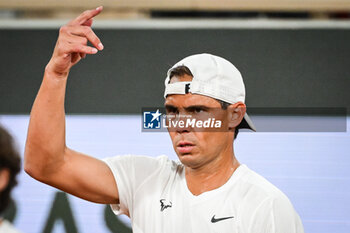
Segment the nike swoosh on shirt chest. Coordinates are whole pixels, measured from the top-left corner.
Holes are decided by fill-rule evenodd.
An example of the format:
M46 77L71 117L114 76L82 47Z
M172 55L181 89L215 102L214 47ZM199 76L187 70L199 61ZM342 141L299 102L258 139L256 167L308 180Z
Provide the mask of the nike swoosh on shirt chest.
M211 220L212 223L214 223L225 220L235 218L232 216L219 218L215 218L215 216L214 214Z

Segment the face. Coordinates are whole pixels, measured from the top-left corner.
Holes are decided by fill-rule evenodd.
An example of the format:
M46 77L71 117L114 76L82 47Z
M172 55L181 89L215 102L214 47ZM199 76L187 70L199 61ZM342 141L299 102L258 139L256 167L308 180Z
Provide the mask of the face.
M173 115L186 116L191 115L204 120L208 117L213 118L222 122L221 128L218 130L211 130L200 128L191 127L175 128L168 130L172 141L173 147L181 162L186 166L193 168L197 168L218 160L224 159L224 155L230 154L232 147L234 134L233 130L229 130L229 115L228 110L222 110L220 103L216 100L206 96L188 93L183 95L170 95L166 97L165 106L168 114ZM192 77L187 75L179 77L172 77L171 83L181 81L191 81Z
M10 173L9 169L5 168L4 169L0 169L0 193L7 188L10 177Z

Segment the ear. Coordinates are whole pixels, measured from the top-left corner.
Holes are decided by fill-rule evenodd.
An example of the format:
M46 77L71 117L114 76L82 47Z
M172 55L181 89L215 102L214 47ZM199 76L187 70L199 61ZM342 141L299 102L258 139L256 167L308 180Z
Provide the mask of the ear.
M237 103L229 105L227 109L228 111L228 126L230 130L237 127L241 122L246 112L246 106L245 104L241 102L237 102Z
M7 186L9 181L10 175L9 169L5 168L0 171L0 192L1 192L6 189Z

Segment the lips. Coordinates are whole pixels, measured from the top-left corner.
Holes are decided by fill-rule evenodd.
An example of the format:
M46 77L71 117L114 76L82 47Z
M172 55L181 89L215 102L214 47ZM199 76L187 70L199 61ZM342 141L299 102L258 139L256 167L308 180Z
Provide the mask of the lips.
M195 145L193 143L185 141L181 141L177 144L177 148L178 152L182 154L186 154L191 153L191 152L193 149Z

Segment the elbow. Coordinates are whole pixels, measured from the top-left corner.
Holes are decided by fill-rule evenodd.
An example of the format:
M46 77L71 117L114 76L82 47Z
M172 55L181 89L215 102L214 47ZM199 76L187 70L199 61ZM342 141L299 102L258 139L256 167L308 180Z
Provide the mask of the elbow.
M23 167L25 172L32 177L33 177L34 170L32 164L31 159L32 161L32 156L30 152L28 151L30 151L29 147L28 142L27 142L24 153L24 162Z
M39 180L40 178L40 169L36 166L34 166L32 162L29 160L27 155L25 155L24 167L24 171L30 176L35 179Z
M24 157L24 170L28 175L37 180L43 182L47 181L59 168L58 164L62 164L62 160L63 156L59 156L51 152L53 150L45 150L40 148L34 147L27 145L25 150Z
M31 163L25 162L24 165L24 170L28 175L34 179L45 183L48 177L48 175L44 168L42 167Z
M35 178L35 169L31 168L33 167L31 166L27 163L25 163L24 166L24 171L30 176L34 178Z
M40 180L41 180L42 175L43 167L44 164L41 163L42 159L40 159L40 157L39 153L35 152L35 150L31 150L27 144L24 155L24 171L30 176L35 179Z

